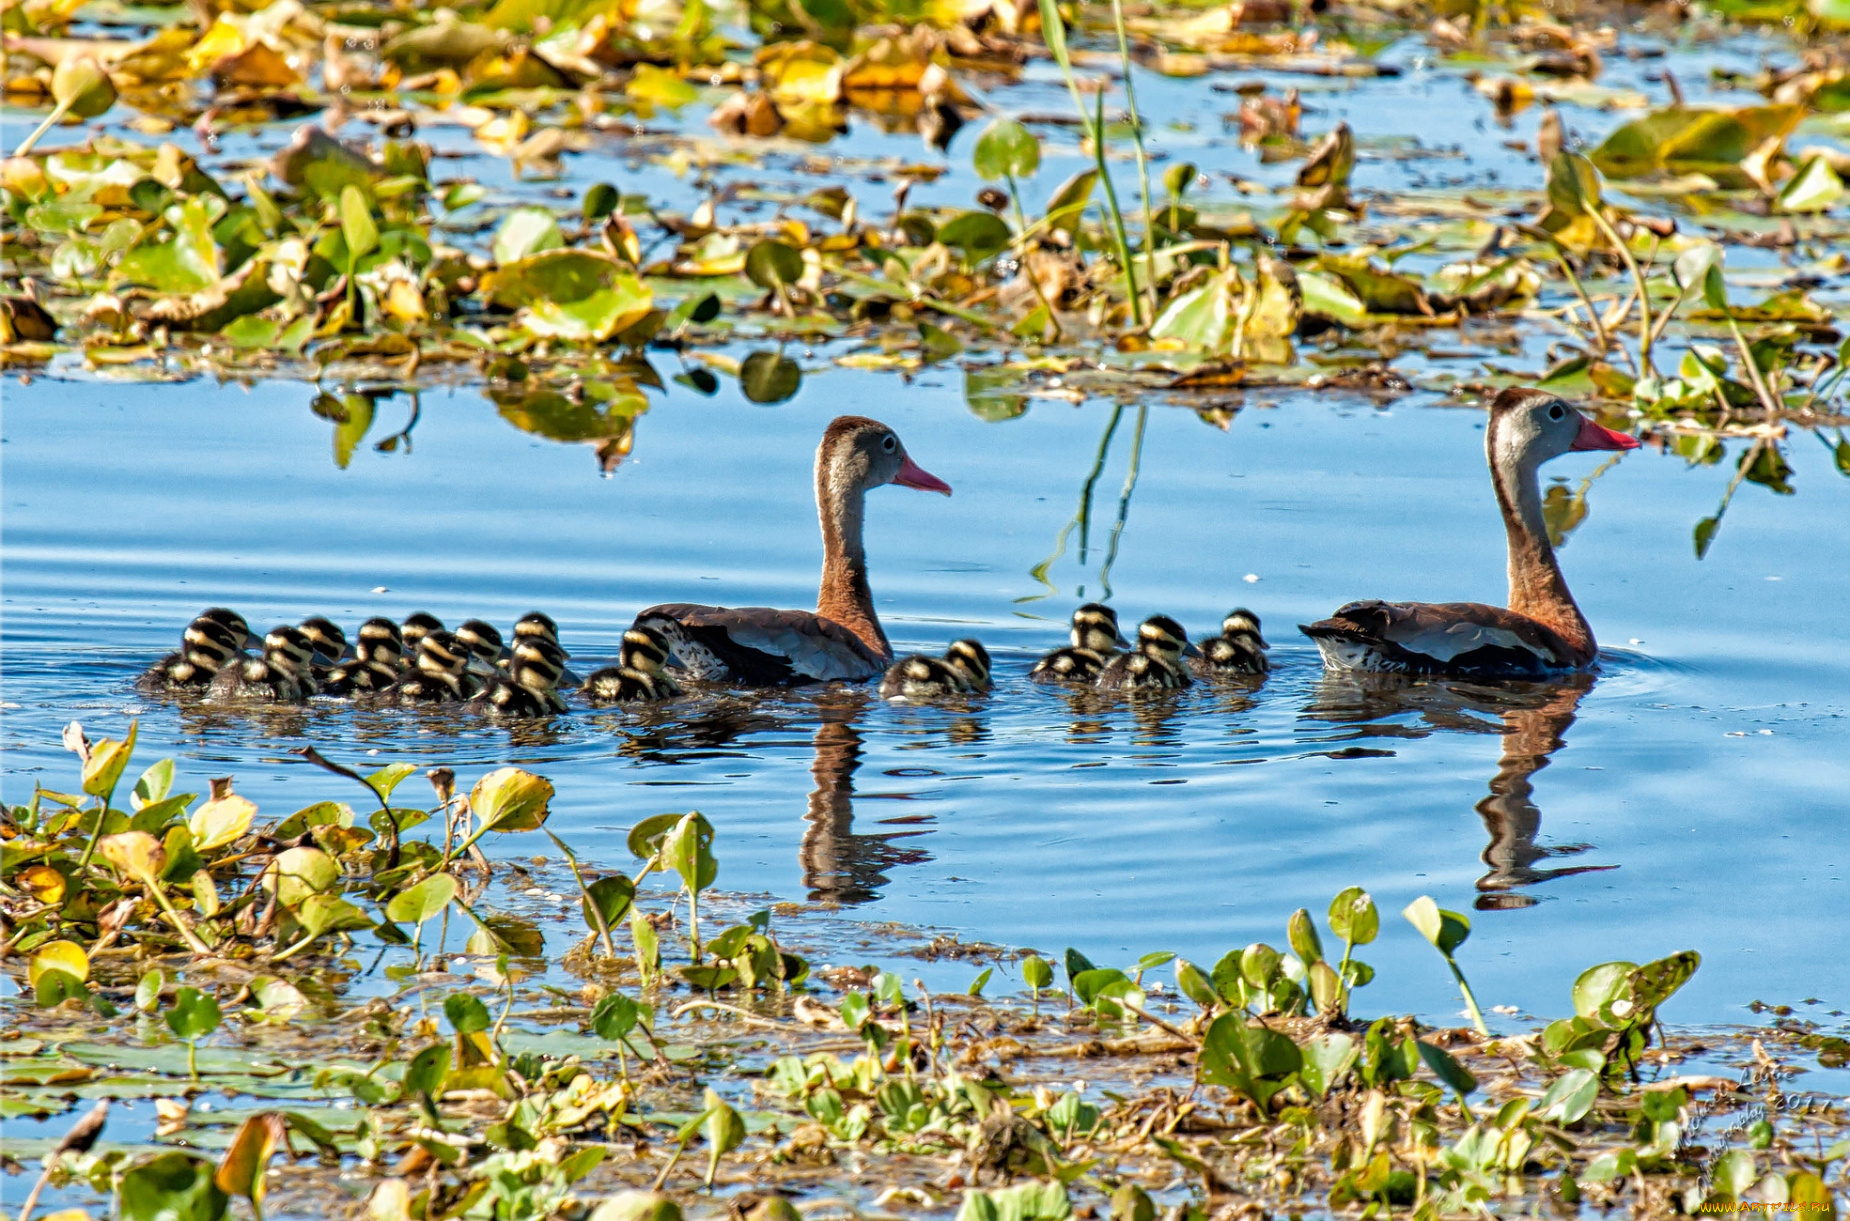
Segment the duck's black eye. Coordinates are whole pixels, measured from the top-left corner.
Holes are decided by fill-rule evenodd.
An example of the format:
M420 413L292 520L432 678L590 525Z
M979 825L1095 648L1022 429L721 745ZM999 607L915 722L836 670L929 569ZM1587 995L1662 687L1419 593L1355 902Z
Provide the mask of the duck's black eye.
M1563 405L1557 402L1551 405L1548 412L1549 418L1552 420L1558 421L1564 418L1565 412Z
M884 436L881 443L883 450L890 453L895 451L897 447L897 441L895 436L889 433Z

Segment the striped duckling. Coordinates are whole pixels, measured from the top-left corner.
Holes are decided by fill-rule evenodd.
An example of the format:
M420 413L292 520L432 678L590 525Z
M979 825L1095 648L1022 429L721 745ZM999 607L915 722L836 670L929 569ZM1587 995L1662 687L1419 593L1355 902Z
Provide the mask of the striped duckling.
M311 670L319 684L346 659L348 643L343 629L326 617L314 616L303 621L298 627L309 639L312 647Z
M506 673L497 675L469 702L472 708L496 717L538 717L566 712L566 704L557 687L564 665L564 654L557 646L537 636L516 639Z
M426 633L419 641L411 672L381 692L380 700L387 704L410 705L464 702L476 694L481 684L476 675L482 672L481 662L454 633L439 630Z
M1146 619L1139 627L1134 651L1111 658L1099 676L1097 686L1102 690L1172 690L1188 687L1192 680L1182 659L1186 656L1200 656L1200 651L1188 641L1185 631L1177 621L1165 615L1156 615Z
M889 699L923 700L988 691L990 684L990 658L984 646L973 638L952 642L942 659L916 653L901 659L887 670L880 685L880 696Z
M406 616L401 625L401 636L404 653L409 657L414 657L419 644L424 637L432 632L445 631L446 627L442 621L427 612L418 611Z
M310 638L297 627L283 625L271 629L264 638L262 656L236 662L223 668L212 681L206 693L209 700L281 703L300 703L317 690L311 668L314 652Z
M649 626L633 626L624 633L617 666L600 669L589 676L580 690L593 705L650 702L672 699L681 694L681 688L665 668L671 653L670 641L659 631Z
M1116 612L1110 607L1097 603L1087 603L1076 609L1072 616L1071 643L1046 655L1030 671L1029 677L1036 682L1093 683L1110 661L1128 646L1122 637Z
M502 663L505 650L504 640L498 629L481 619L470 619L461 624L453 633L456 637L479 663L486 665L490 671L496 670Z
M512 636L516 646L524 639L538 639L543 640L558 649L562 659L568 659L571 655L563 649L556 623L551 617L542 612L534 610L521 617L513 626ZM571 688L581 686L583 679L566 666L561 671L559 685ZM501 667L505 670L511 664L512 652L501 660Z
M321 694L344 697L382 691L397 681L405 672L404 645L400 627L389 618L375 617L364 622L357 631L354 647L355 657L332 670L321 684Z
M223 668L239 659L251 636L247 623L237 612L217 607L204 611L192 621L184 631L180 650L164 657L137 679L136 688L146 694L160 695L204 692Z
M1200 645L1200 668L1212 673L1249 675L1266 673L1269 669L1268 646L1261 633L1259 616L1244 608L1236 608L1224 618L1220 635L1203 640Z

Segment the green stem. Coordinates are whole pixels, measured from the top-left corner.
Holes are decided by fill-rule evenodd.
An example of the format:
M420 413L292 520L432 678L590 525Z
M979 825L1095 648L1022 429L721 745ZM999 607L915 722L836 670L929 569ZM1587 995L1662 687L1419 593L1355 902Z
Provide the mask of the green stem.
M693 964L697 966L701 964L703 958L699 932L698 901L698 891L690 886L688 891L690 903L690 938Z
M1098 95L1097 116L1090 125L1096 163L1107 200L1113 235L1125 279L1134 325L1140 329L1145 325L1142 300L1130 251L1122 213L1113 181L1107 168L1104 126L1104 97L1102 89Z
M197 1039L188 1040L188 1069L190 1078L195 1081L199 1081L199 1075L196 1064Z
M74 99L58 103L46 117L25 139L15 150L13 156L18 157L25 156L45 133L65 116Z
M1621 258L1638 287L1640 314L1640 356L1641 372L1648 376L1656 376L1656 371L1652 357L1652 349L1654 334L1650 310L1647 281L1629 248L1603 214L1603 208L1595 207L1588 212Z
M1155 288L1156 274L1154 262L1155 236L1152 200L1146 152L1141 136L1142 127L1135 96L1131 62L1121 0L1113 0L1112 9L1127 98L1127 109L1131 124L1141 191L1144 225L1144 252L1146 264L1146 288L1150 295L1149 308L1152 317L1156 311Z
M566 859L586 905L595 923L595 927L603 942L607 957L615 958L614 944L608 924L597 904L593 901L583 877L576 857L566 844L549 829L541 828L560 850Z
M1017 219L1017 230L1016 244L1020 257L1021 273L1026 278L1040 305L1046 312L1048 320L1054 329L1056 342L1063 338L1063 332L1051 303L1047 300L1029 261L1026 239L1028 228L1017 182L1012 173L1005 175Z
M112 806L114 785L102 799L97 815L97 822L78 865L79 872L88 866L100 842L107 822L107 816Z
M1490 1034L1474 995L1462 972L1451 955L1447 955L1446 960L1460 989L1475 1029L1480 1036L1488 1038Z
M143 879L150 893L177 929L187 944L196 954L209 956L212 952L191 928L169 899L151 874Z

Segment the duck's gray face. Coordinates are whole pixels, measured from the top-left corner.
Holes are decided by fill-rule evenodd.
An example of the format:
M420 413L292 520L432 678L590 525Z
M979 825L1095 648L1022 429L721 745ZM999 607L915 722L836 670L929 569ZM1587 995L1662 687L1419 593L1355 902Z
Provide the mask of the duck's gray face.
M624 634L620 652L620 666L651 674L658 673L666 664L671 652L669 642L659 631L648 627L631 627Z
M991 664L989 656L983 645L974 639L957 640L946 650L945 661L974 685L982 685L989 680Z
M1603 427L1557 396L1542 390L1513 387L1502 391L1493 403L1485 441L1492 465L1500 469L1532 468L1570 451L1636 449L1640 443L1636 438Z
M1173 664L1183 655L1199 655L1199 650L1188 641L1184 629L1173 618L1158 615L1145 620L1138 628L1138 643L1139 651Z
M831 421L817 453L818 478L840 499L875 487L891 484L950 495L952 487L913 462L894 431L884 424L866 417L844 416Z
M1073 613L1071 638L1073 646L1099 653L1106 653L1129 646L1122 636L1116 612L1100 603L1084 604Z

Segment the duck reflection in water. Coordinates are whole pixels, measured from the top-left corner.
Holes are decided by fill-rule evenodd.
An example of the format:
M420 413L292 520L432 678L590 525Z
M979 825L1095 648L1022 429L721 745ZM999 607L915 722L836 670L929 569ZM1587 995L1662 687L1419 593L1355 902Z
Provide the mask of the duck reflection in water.
M1502 735L1502 753L1487 796L1475 805L1490 838L1480 857L1490 870L1477 881L1479 910L1508 910L1534 906L1539 900L1521 889L1565 876L1614 869L1618 866L1581 865L1561 868L1537 868L1546 859L1581 854L1594 846L1582 843L1545 846L1538 843L1542 813L1533 799L1532 777L1549 763L1575 719L1578 704L1593 685L1594 675L1579 673L1548 682L1503 683L1495 686L1378 675L1325 675L1304 715L1308 718L1356 727L1353 737L1426 737L1436 730ZM1417 713L1420 724L1407 724L1392 719ZM1353 747L1337 754L1363 754L1365 750Z
M871 901L889 880L885 871L898 866L923 864L931 859L929 852L896 842L930 833L928 829L894 831L869 836L853 832L854 775L860 764L864 739L856 725L872 697L864 691L844 690L817 696L816 707L821 722L814 733L813 789L808 800L805 829L799 851L804 883L811 900L853 905Z

